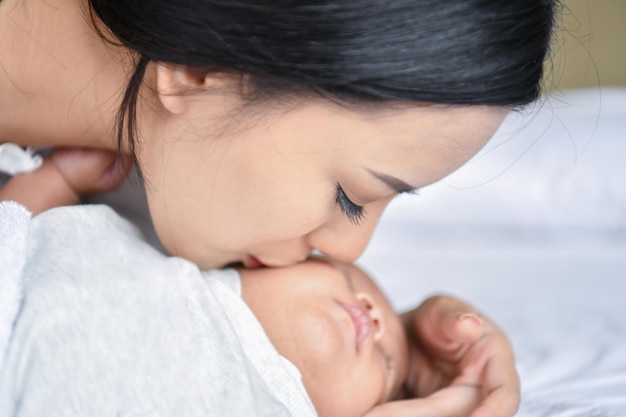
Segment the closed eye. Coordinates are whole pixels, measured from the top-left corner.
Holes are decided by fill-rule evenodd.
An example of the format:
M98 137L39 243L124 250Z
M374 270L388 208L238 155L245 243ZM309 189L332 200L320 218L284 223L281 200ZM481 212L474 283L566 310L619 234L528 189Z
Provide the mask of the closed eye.
M341 210L348 218L354 225L359 225L363 222L365 215L365 211L363 206L360 206L354 203L348 198L340 184L337 183L336 188L337 186L336 198L335 203L339 206Z
M392 369L392 365L390 356L388 355L382 347L378 346L378 349L382 358L384 364L386 369L389 371Z

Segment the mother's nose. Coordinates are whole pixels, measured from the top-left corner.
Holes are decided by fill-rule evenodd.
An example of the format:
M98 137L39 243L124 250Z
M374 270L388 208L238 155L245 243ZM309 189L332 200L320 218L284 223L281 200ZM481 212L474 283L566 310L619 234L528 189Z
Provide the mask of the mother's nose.
M306 240L309 246L320 251L330 258L341 262L350 263L355 261L363 252L367 246L385 208L393 197L388 197L365 206L365 215L363 221L357 225L351 222L339 209L323 224L311 232L306 236Z

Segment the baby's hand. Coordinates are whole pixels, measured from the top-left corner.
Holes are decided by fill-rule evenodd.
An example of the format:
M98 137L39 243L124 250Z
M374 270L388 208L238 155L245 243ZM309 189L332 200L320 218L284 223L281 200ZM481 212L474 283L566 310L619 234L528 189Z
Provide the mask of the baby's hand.
M457 417L469 415L480 403L482 395L479 387L458 385L444 388L424 398L409 399L389 402L371 410L365 417Z
M120 156L112 151L89 149L68 148L56 150L36 171L19 174L8 181L0 190L0 200L11 200L19 202L31 211L34 216L53 207L76 204L80 195L113 190L120 185L132 167L132 159L128 156Z
M414 399L392 402L375 407L366 417L392 417L429 415L433 417L512 417L517 410L520 400L520 388L511 345L502 331L487 317L479 314L475 309L463 302L452 297L439 296L429 298L417 308L403 315L410 347L410 368L406 385Z

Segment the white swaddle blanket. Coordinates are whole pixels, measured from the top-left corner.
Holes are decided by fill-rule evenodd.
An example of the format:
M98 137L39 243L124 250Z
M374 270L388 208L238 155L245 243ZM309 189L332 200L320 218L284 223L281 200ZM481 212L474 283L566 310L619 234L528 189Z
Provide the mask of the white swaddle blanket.
M0 376L0 416L174 416L315 416L315 411L302 384L298 370L275 350L259 323L238 294L239 278L234 270L201 272L192 264L180 258L165 257L139 239L135 228L106 206L79 206L53 209L27 222L23 210L18 231L26 236L26 251L21 274L23 298L4 357L4 367ZM0 218L9 219L10 210L20 210L19 206L3 204L0 208ZM0 250L5 253L16 245L3 237ZM19 256L15 256L17 272L21 269Z
M14 202L0 202L0 372L3 367L4 355L15 316L17 312L21 295L21 276L26 250L26 240L30 218L30 214L25 208Z

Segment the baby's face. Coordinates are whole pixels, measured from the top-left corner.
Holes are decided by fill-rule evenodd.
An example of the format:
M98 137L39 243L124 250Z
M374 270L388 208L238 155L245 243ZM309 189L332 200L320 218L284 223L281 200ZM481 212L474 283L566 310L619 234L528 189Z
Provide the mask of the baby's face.
M309 260L303 263L279 269L241 270L243 298L258 318L276 349L301 371L304 384L320 416L358 417L364 414L376 405L397 397L405 378L408 360L407 342L401 322L375 283L356 267L322 260Z

